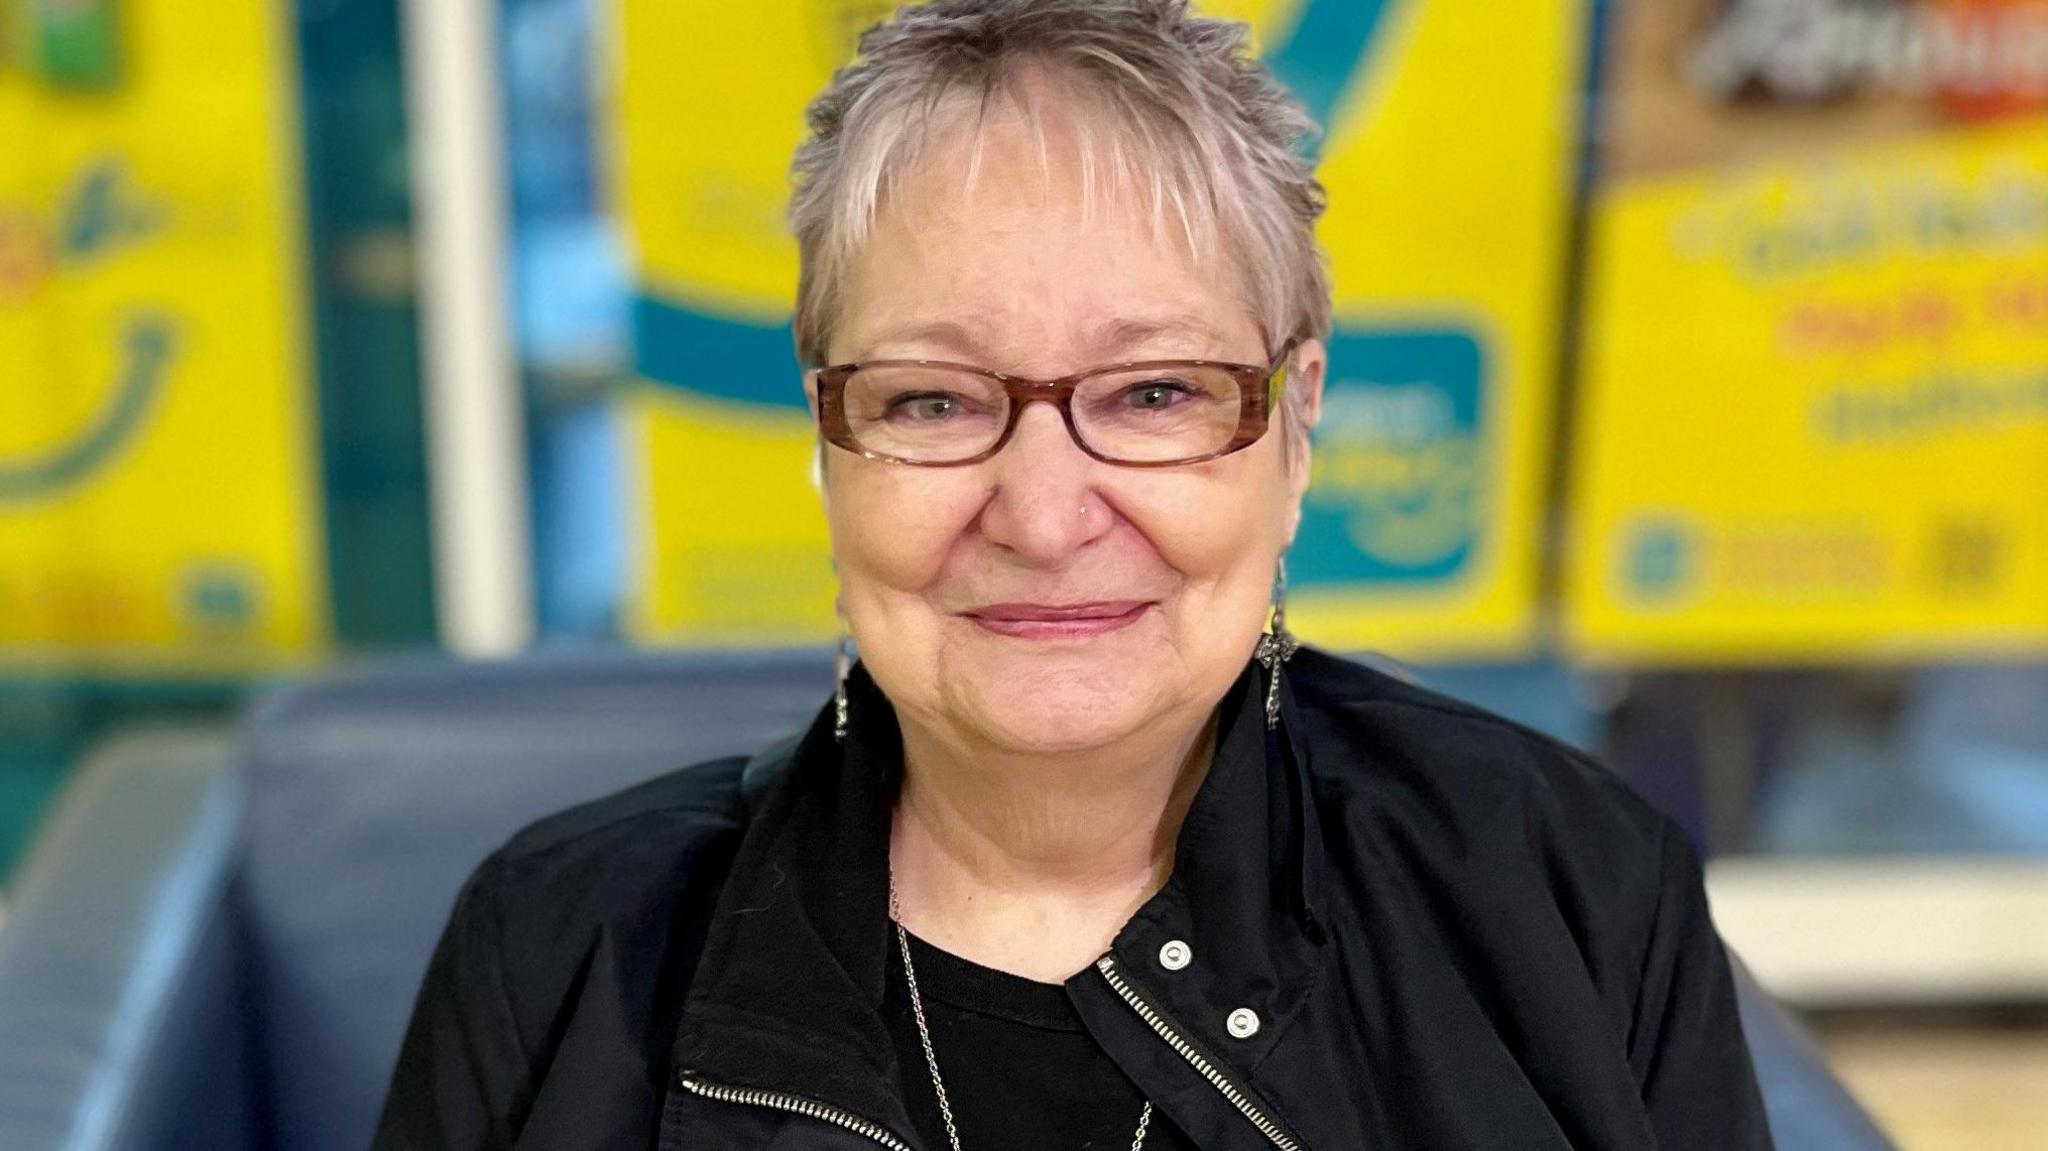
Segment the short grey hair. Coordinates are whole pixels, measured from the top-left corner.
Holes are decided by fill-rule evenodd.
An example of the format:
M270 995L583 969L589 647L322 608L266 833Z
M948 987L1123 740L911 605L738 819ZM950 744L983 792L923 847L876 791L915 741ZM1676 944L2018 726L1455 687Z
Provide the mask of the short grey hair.
M984 116L998 98L1013 98L1039 125L1021 83L1034 69L1091 110L1082 160L1083 184L1106 157L1112 179L1147 191L1154 227L1176 226L1196 252L1210 252L1218 239L1244 272L1244 299L1274 345L1291 338L1325 338L1330 328L1330 283L1313 230L1326 202L1306 147L1320 130L1297 99L1251 53L1245 24L1192 16L1185 0L938 0L906 7L862 36L857 59L841 69L808 109L809 136L794 156L790 223L799 247L801 270L795 324L798 355L807 366L824 364L848 263L868 234L893 181L939 131Z

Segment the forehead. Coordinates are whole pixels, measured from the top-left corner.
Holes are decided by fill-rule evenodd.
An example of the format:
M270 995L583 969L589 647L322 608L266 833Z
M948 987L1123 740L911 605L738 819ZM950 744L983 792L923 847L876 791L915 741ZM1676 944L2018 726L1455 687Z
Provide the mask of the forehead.
M852 255L834 351L863 356L928 348L1010 354L1049 348L1104 355L1141 348L1184 349L1187 355L1250 355L1259 330L1241 289L1242 277L1195 221L1197 204L1175 205L1167 184L1133 168L1109 134L1090 124L1099 114L1072 100L1042 100L1033 108L997 103L986 116L940 130L915 161L893 179L865 243Z

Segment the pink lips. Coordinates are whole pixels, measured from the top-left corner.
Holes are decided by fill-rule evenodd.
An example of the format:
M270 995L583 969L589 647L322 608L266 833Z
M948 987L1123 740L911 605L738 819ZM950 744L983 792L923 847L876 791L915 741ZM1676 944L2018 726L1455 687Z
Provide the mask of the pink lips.
M1120 630L1136 622L1151 605L1151 601L1123 600L1068 604L1004 603L987 605L966 613L967 618L986 630L1008 637L1035 640L1079 639L1097 636Z

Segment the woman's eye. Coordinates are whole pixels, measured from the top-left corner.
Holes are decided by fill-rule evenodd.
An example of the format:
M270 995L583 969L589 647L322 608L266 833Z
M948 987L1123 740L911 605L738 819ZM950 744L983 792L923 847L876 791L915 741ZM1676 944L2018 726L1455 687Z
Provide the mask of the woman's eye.
M1126 389L1124 394L1127 405L1137 410L1165 410L1185 401L1195 390L1183 381L1168 379L1158 379L1136 384Z
M889 402L886 413L888 418L899 418L923 422L934 422L947 420L960 414L963 405L960 397L954 394L941 392L922 392L899 395Z

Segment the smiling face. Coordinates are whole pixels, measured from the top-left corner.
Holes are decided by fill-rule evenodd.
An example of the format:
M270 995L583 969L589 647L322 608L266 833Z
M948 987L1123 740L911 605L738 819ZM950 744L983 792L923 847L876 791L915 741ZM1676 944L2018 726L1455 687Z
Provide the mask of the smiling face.
M1307 477L1306 450L1287 452L1278 413L1265 437L1237 453L1201 463L1153 469L1119 467L1086 456L1050 403L1024 408L1011 441L991 459L960 467L920 467L872 461L835 447L825 449L824 484L844 611L865 662L906 723L941 733L954 745L1049 754L1109 746L1154 723L1199 724L1242 670L1263 627L1276 563L1293 534ZM831 362L935 358L1043 380L1122 361L1196 358L1263 365L1275 349L1244 302L1237 272L1154 232L1143 206L1112 196L1084 205L1079 150L1060 116L1041 111L1046 154L1020 115L995 111L983 128L978 172L968 181L971 139L936 147L898 183L851 266L829 349ZM1324 352L1312 341L1295 352L1289 388L1319 388Z

